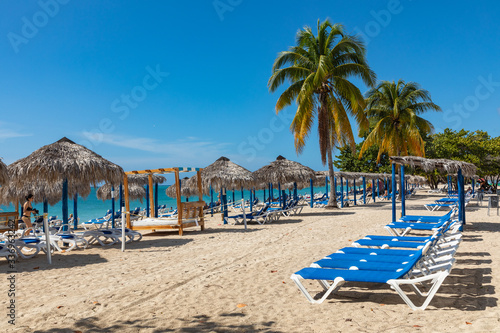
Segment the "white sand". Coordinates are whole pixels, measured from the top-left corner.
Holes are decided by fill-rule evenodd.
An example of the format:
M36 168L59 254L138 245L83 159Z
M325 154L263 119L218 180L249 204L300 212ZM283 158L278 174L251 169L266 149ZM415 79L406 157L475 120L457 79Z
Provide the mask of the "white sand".
M267 225L250 225L246 233L241 226L220 225L220 216L208 220L206 231L186 231L182 238L175 233L158 236L145 236L141 242L128 245L127 252L121 253L119 244L106 248L96 246L54 256L54 264L49 266L44 255L18 262L17 287L18 292L16 330L22 332L171 332L380 332L460 332L465 331L500 332L500 311L497 305L496 288L500 286L500 216L487 216L485 207L477 207L474 202L467 209L468 224L465 229L463 241L456 256L457 263L426 311L412 311L395 292L384 285L347 285L320 305L311 305L289 278L292 273L368 234L387 234L383 227L391 218L390 203L384 202L332 211L306 208L302 214ZM422 204L431 200L423 191L416 198L408 201L408 214L432 214L423 209ZM7 282L3 283L0 305L5 310L7 305ZM0 261L1 278L5 281L6 261ZM1 329L12 330L4 314ZM318 283L305 283L315 291L322 291Z

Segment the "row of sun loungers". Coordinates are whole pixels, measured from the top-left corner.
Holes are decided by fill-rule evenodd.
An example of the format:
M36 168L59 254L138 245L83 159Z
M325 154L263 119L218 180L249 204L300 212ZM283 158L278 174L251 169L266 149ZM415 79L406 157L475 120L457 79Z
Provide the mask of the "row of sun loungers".
M429 204L425 204L426 209L430 211L440 210L442 208L448 208L452 209L458 206L459 200L457 196L449 196L449 197L438 199L434 201L435 202ZM465 197L465 206L467 206L470 201L474 196L472 194L468 193Z
M97 244L103 246L109 246L114 244L121 243L122 232L121 228L111 228L110 223L111 219L109 214L105 218L92 220L87 224L84 223L85 231L73 232L69 230L64 230L67 226L61 224L56 216L51 217L51 225L49 228L49 236L51 251L68 252L77 249L84 249L93 244ZM19 229L14 234L7 232L0 236L0 256L28 259L34 257L41 251L47 252L46 236L41 224L35 222L32 228L24 229ZM126 242L139 241L142 239L142 234L127 228L125 230ZM10 247L6 245L10 238L15 240ZM95 228L89 228L90 224ZM117 222L121 221L117 217ZM13 246L14 251L11 250Z
M449 273L455 261L454 256L461 241L460 224L455 218L458 210L454 208L442 216L416 216L408 215L395 222L389 224L385 227L392 235L368 235L354 242L351 247L346 247L326 256L307 267L292 274L291 278L311 303L322 303L333 292L337 291L345 282L360 283L383 283L387 284L398 293L408 306L415 310L424 310L429 304L439 288ZM324 294L317 299L311 295L302 282L304 280L317 280L324 289ZM410 286L413 291L423 299L420 306L415 305L402 287L406 285ZM412 231L427 232L429 235L409 236Z
M228 222L232 224L241 224L246 220L247 222L252 221L262 225L263 224L278 220L282 216L288 216L300 214L302 210L303 206L299 204L299 199L288 199L283 206L274 206L270 203L266 203L255 211L243 214L243 213L234 215L228 217Z

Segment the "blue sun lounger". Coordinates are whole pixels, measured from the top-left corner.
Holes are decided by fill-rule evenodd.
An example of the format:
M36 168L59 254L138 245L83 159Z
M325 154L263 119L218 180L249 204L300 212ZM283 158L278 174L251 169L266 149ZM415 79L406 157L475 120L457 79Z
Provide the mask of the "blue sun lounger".
M400 222L421 222L432 223L436 223L444 221L447 221L454 217L454 216L457 212L457 209L452 209L446 214L442 216L438 216L418 215L406 215L402 217L397 221Z
M414 223L406 222L394 222L386 225L385 227L391 235L398 236L403 236L407 235L410 231L414 230L423 231L430 231L437 232L440 228L444 227L447 229L452 229L452 228L456 229L455 227L461 224L456 220L450 220L448 221L443 221L436 223L424 223L412 222ZM403 229L403 232L398 230ZM456 233L456 230L451 231Z
M408 264L394 270L370 270L348 269L324 268L317 268L311 267L305 268L291 275L291 278L308 300L309 302L319 304L323 302L331 293L337 290L346 282L385 283L395 290L410 308L414 310L424 310L428 305L445 279L448 275L451 269L453 260L443 264L439 267L435 267L433 272L429 274L421 276L416 276L412 275L412 270L415 265ZM319 282L325 291L324 295L319 299L315 300L303 285L301 280L315 280ZM400 285L410 285L417 294L426 298L421 306L416 306L401 288ZM427 293L421 291L417 286L418 283L426 283L431 286Z
M245 217L247 221L255 221L259 224L263 224L267 222L269 219L270 215L268 211L271 205L267 204L266 205L259 210L260 211L250 213L246 213L245 215L241 214L233 216L229 216L227 220L232 219L235 221L235 224L239 223L243 223Z

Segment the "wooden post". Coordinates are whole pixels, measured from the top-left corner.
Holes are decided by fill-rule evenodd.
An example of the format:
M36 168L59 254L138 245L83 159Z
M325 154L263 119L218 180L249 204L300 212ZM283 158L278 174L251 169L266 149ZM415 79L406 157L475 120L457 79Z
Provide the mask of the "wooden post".
M150 217L155 217L154 201L154 197L153 178L151 173L149 173L148 176L149 194L148 192L150 204Z
M123 187L125 206L126 222L127 228L131 228L130 211L129 192L128 181L128 177L126 174L124 177ZM121 209L123 209L122 206Z
M159 186L157 182L155 182L154 187L154 213L155 213L154 217L157 218L158 216L158 208L159 204L158 195Z
M201 172L199 169L197 172L197 180L199 195L199 201L203 201L202 184ZM201 231L205 230L204 229L204 218L203 207L200 207L199 212L200 221Z
M175 181L176 193L177 205L178 217L179 233L182 237L183 232L182 225L182 219L183 209L181 199L181 192L179 180L179 170L177 167L175 170Z
M147 217L150 217L150 202L149 191L150 193L149 188L149 184L147 184L146 187L146 212Z

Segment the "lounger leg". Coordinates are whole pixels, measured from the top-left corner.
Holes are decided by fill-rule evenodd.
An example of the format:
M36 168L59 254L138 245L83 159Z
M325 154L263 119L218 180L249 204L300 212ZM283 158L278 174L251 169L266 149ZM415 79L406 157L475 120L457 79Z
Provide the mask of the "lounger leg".
M341 277L337 277L330 286L326 281L320 281L320 283L326 290L325 294L318 300L315 300L306 289L301 282L302 278L300 275L292 274L291 278L295 283L298 287L300 291L304 294L308 301L313 304L320 304L333 292L339 289L345 282Z
M393 289L397 291L400 296L411 309L416 310L425 310L443 282L448 275L448 270L443 272L437 273L419 278L410 280L390 280L387 282ZM419 308L414 304L400 287L400 285L405 284L410 284L415 291L416 287L418 291L417 293L424 296L424 293L421 293L415 285L415 283L424 282L431 280L432 285L423 304Z
M15 248L19 256L24 259L29 259L34 257L39 253L40 249L40 247L38 246L34 246L26 244L22 245L15 245ZM34 249L35 251L34 253L26 254L25 255L22 251L22 249L25 248Z

